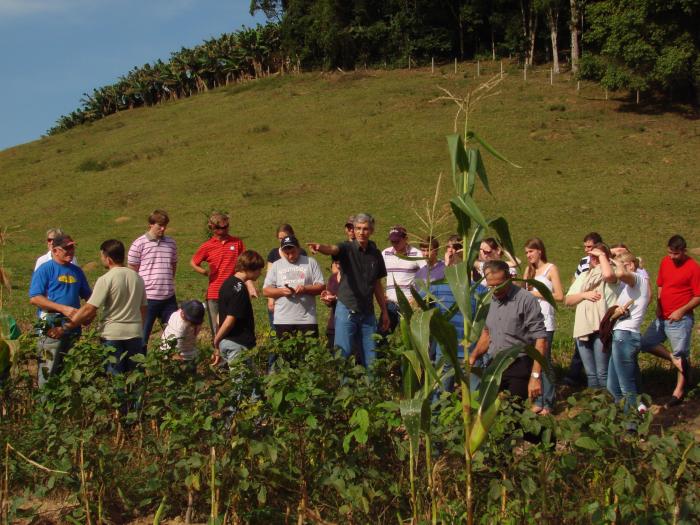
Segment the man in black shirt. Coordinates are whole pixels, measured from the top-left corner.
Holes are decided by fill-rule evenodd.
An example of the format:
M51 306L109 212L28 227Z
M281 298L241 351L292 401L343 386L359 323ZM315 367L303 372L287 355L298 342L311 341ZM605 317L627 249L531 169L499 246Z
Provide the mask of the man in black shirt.
M214 345L213 364L216 365L223 359L230 364L242 350L253 348L256 344L254 316L246 281L255 281L260 275L265 265L263 258L256 251L248 250L239 255L235 268L235 273L223 283L219 292L219 327L214 338Z
M370 368L375 358L375 342L372 336L376 333L377 323L374 313L373 296L381 308L382 329L386 331L390 324L382 280L387 274L383 258L375 243L369 240L374 230L374 220L369 214L359 214L354 217L355 240L342 242L336 245L327 245L316 243L308 244L313 253L319 252L325 255L334 256L340 263L341 278L337 295L337 302L335 314L335 345L341 348L345 357L351 355L353 342L356 334L360 334L365 367Z

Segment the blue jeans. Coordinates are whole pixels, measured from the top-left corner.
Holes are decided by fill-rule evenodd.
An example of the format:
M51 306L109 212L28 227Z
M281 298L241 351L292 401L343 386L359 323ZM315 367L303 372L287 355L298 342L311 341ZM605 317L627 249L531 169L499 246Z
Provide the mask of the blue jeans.
M454 392L456 384L454 374L452 373L453 367L450 360L444 357L443 379L442 384L444 391ZM474 367L486 369L491 360L490 354L484 354L474 363ZM469 378L470 391L474 392L479 388L480 382L480 377L472 372ZM436 366L444 356L441 346L436 344L434 361ZM458 359L462 362L464 354L461 344L458 348ZM476 346L471 344L470 352Z
M123 340L102 340L103 345L113 349L113 354L116 359L116 363L109 363L106 367L107 372L113 375L125 373L135 370L139 365L131 359L134 355L144 355L143 341L140 337Z
M38 385L40 389L49 379L53 375L60 374L63 369L63 360L65 355L75 343L81 333L71 333L65 334L60 339L56 339L43 335L39 335L38 344Z
M159 319L162 326L166 325L172 313L178 310L178 306L175 294L172 297L160 300L150 299L147 300L147 309L144 321L143 344L146 346L156 319Z
M235 342L227 339L222 339L219 345L219 348L222 359L230 366L240 355L243 352L248 349L245 346Z
M551 410L554 408L555 396L555 378L550 376L543 371L542 378L542 395L537 398L533 403L537 406ZM549 366L550 370L554 373L553 365L551 355L551 348L555 331L547 331L547 348L545 358Z
M668 340L671 346L673 357L680 359L690 357L691 336L694 323L694 319L692 315L686 314L680 321L673 322L656 318L648 327L641 340L641 351L643 352Z
M361 348L365 367L369 369L372 365L376 356L375 350L376 344L373 336L376 332L377 325L373 312L366 313L354 312L348 309L341 301L337 301L335 313L335 346L341 348L342 354L345 358L349 357L352 353L353 343L356 339L356 335L360 335Z
M603 351L603 345L597 333L594 333L589 335L587 340L577 339L576 342L584 367L586 374L589 388L605 388L607 384L607 374L610 355Z
M637 358L640 350L641 333L624 330L613 330L612 349L607 380L607 388L617 402L625 398L625 410L635 410L637 406L637 398L639 391L637 380L639 371Z

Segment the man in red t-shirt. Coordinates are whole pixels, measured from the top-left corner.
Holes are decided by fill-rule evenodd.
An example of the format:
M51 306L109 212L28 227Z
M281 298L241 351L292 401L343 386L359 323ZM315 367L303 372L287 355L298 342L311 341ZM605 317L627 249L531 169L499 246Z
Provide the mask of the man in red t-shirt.
M647 329L641 342L641 350L657 352L664 349L662 344L667 338L672 349L671 360L678 370L677 383L670 401L666 405L673 406L680 404L684 396L689 378L690 364L691 334L694 322L693 309L700 304L700 265L687 255L686 241L678 234L668 240L667 256L662 259L657 280L658 295L657 306L657 317Z
M216 212L209 217L208 227L212 233L212 237L201 245L190 261L190 265L197 273L208 276L209 282L206 297L213 338L218 329L218 303L220 286L233 274L238 257L245 249L242 239L229 235L229 228L230 220L227 214ZM252 281L246 281L246 286L251 297L257 298L258 294ZM207 268L201 265L206 262Z

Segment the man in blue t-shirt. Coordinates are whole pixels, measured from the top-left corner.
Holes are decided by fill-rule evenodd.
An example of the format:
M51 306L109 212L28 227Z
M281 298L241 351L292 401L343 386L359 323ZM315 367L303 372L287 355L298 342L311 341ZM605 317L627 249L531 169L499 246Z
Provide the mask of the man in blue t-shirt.
M42 321L38 344L39 356L38 379L39 387L43 386L52 375L60 373L63 363L63 358L80 334L80 329L69 330L58 339L50 338L46 332L50 328L61 325L71 317L80 307L80 299L88 299L92 292L82 269L72 263L75 252L75 243L69 235L59 235L54 238L52 249L52 259L39 267L32 276L29 292L30 303L39 308L39 316Z

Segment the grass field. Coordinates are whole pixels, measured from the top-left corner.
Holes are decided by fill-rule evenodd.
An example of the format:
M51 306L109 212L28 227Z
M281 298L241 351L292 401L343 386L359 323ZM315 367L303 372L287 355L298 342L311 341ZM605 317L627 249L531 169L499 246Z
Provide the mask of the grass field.
M247 246L265 254L275 243L275 227L280 222L291 222L302 241L339 241L347 214L365 210L375 215L378 226L375 239L382 248L390 225L404 223L415 237L423 235L418 217L434 193L438 175L444 173L443 196L451 192L445 135L452 131L455 107L449 102L430 102L441 94L439 86L464 95L499 66L481 63L482 79L475 79L472 66L463 63L457 76L449 66L441 70L377 71L275 77L215 90L203 95L157 107L123 112L89 125L0 152L2 225L19 227L6 248L5 260L15 286L8 308L23 319L30 319L27 291L34 259L45 251L44 232L50 226L60 226L77 238L80 263L98 262L98 245L113 236L128 244L144 231L147 213L158 206L171 214L171 233L181 250L176 290L180 299L204 295L206 280L189 269L188 261L205 236L205 214L216 207L232 214L232 233L243 238ZM627 242L644 260L653 277L669 236L681 232L693 247L700 245L699 209L700 121L691 113L631 108L619 100L606 100L601 89L584 83L577 93L576 82L562 75L550 86L548 74L532 72L524 83L521 72L513 70L499 86L500 95L485 100L471 119L471 126L523 169L485 158L495 197L479 194L480 203L488 213L503 213L510 222L517 247L534 234L545 239L550 260L559 265L563 276L572 273L581 254L581 237L590 230L599 231L608 242ZM568 349L571 313L561 309L558 342ZM98 268L86 272L92 283L102 271ZM440 232L450 234L453 224L441 223ZM329 259L319 257L325 269Z

